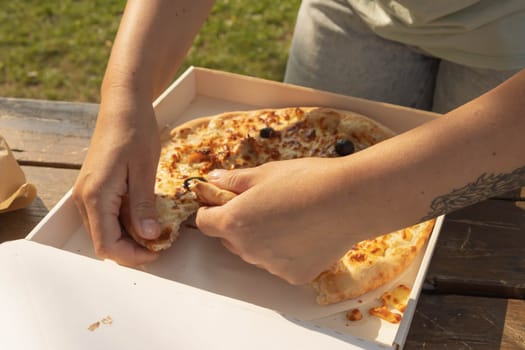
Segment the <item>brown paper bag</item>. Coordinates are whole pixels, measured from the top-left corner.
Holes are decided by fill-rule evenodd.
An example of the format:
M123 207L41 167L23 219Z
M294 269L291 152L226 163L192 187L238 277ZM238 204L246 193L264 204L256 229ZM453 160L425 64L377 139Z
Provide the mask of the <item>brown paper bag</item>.
M4 138L0 134L0 213L22 208L29 206L36 197L36 190L35 186L27 182L24 174L11 152Z

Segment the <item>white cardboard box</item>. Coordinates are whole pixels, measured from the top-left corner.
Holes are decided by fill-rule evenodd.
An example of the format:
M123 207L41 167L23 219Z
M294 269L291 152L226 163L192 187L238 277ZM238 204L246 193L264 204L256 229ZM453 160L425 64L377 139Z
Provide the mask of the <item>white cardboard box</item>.
M69 192L25 239L0 245L0 299L11 301L0 306L0 348L69 349L125 349L166 348L199 349L212 346L217 349L295 349L401 348L404 344L443 218L439 218L426 248L408 271L396 281L363 298L334 306L322 307L315 304L313 291L307 287L293 287L271 275L244 263L238 258L228 253L214 240L201 235L197 230L186 228L173 248L163 253L159 261L139 269L130 269L96 259ZM436 114L258 79L200 68L191 68L160 96L154 104L160 126L172 126L190 119L226 111L260 108L297 106L328 106L356 111L377 120L400 133L435 118ZM383 291L401 282L412 287L410 301L400 324L394 325L372 317L353 323L345 320L344 310L358 305L366 313L366 307L372 305ZM101 323L108 315L112 323ZM99 327L89 330L97 321Z

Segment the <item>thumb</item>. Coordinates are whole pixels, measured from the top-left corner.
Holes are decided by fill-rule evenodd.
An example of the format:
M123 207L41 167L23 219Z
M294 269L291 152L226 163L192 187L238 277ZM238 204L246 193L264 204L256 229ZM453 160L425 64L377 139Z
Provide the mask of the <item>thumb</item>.
M217 186L221 188L238 194L243 192L252 187L251 181L252 183L251 169L240 169L232 170L216 169L212 171L208 174L207 180Z
M153 189L154 187L154 175L149 177L144 168L140 170L136 169L134 171L130 171L128 192L129 198L129 213L134 230L137 234L145 239L156 239L160 234L160 228L157 219L156 201Z

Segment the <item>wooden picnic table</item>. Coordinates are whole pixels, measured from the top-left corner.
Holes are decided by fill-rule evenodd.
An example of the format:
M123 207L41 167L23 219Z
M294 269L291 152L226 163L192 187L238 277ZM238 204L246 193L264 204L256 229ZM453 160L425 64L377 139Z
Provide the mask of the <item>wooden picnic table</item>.
M431 263L404 349L525 349L525 190L521 189L455 212L446 217ZM0 242L25 237L32 229L73 185L85 155L94 126L98 104L55 102L7 98L0 98L0 133L7 141L30 182L38 188L38 197L29 208L0 215Z

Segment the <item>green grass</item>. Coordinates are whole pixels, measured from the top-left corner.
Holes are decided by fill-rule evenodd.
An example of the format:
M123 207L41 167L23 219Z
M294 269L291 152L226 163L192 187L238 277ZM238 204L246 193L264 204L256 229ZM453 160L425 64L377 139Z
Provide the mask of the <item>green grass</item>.
M38 0L3 1L0 10L0 96L58 100L98 102L100 85L106 64L125 3L125 0L93 0L89 1L67 0L42 1ZM300 0L219 0L195 41L179 73L190 65L201 66L275 80L282 80L295 19Z

